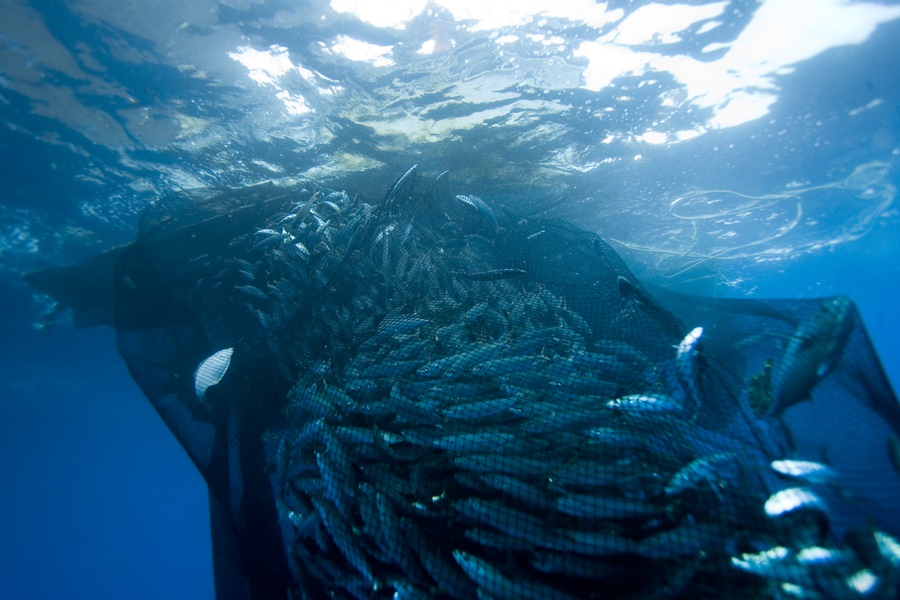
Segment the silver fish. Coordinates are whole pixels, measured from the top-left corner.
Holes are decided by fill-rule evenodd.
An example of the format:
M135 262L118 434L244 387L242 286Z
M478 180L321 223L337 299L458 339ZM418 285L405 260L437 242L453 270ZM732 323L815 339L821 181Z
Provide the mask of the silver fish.
M234 349L232 348L226 348L215 353L200 363L194 374L194 382L195 392L199 400L204 401L207 390L221 381L229 368Z
M873 535L879 552L882 556L896 568L900 566L900 541L885 532L879 531L875 531Z
M662 394L634 394L612 400L607 402L607 406L613 410L620 411L633 416L639 417L643 417L654 414L661 415L677 414L681 412L682 407L675 399L670 396Z
M695 415L699 409L701 400L699 388L699 364L700 354L699 345L703 331L703 327L696 327L686 335L677 347L676 362L676 371L679 383L683 389L686 399L690 400Z
M660 509L654 505L645 501L637 499L627 499L596 494L571 494L560 498L556 502L556 508L567 514L582 518L590 519L613 520L651 517L660 513Z
M254 286L246 285L236 286L235 289L246 295L254 297L259 299L266 300L269 298L265 292L258 288Z
M772 461L770 465L773 470L784 475L808 481L812 483L823 483L833 481L837 478L837 473L829 467L820 463L809 461L784 459Z
M500 414L518 402L518 398L514 396L512 397L505 397L461 403L441 409L441 414L453 420L472 420L481 419Z
M501 598L519 598L531 600L569 600L572 596L545 584L531 580L524 580L520 578L511 579L504 575L500 570L484 560L472 554L457 550L453 550L453 557L470 578L480 586L479 593L483 589L490 597Z
M842 354L854 324L854 305L847 297L838 297L823 301L817 312L801 323L792 335L773 375L775 390L774 402L770 412L770 416L779 416L788 408L807 399L818 384L832 372Z
M731 557L731 561L732 565L744 571L755 574L765 576L769 576L784 570L787 562L791 557L791 551L787 548L783 546L774 546L766 550L755 553L743 553L739 556Z
M371 583L375 585L375 578L366 555L362 552L361 545L357 539L359 537L344 520L335 507L326 500L313 497L311 499L333 541L348 562Z
M456 195L457 200L474 208L486 219L493 225L495 231L500 229L499 225L493 212L487 204L478 197L471 195Z
M551 534L545 524L544 519L511 507L501 501L491 501L474 498L470 498L458 503L459 512L467 518L479 523L485 524L511 536L538 544Z
M503 268L486 271L476 272L456 272L462 277L474 281L498 281L524 275L526 271L522 269L514 268Z
M809 489L796 487L782 490L770 496L765 503L764 508L766 514L770 517L779 517L797 510L807 508L815 508L821 510L825 508L825 503L817 494Z
M865 596L877 589L881 580L872 570L866 568L858 571L852 574L845 579L846 584L852 591L861 596Z
M718 480L724 469L735 466L734 462L737 455L731 451L702 457L693 461L683 468L676 472L665 489L666 495L673 495L681 493L689 489L696 489L698 485L705 483L718 495Z

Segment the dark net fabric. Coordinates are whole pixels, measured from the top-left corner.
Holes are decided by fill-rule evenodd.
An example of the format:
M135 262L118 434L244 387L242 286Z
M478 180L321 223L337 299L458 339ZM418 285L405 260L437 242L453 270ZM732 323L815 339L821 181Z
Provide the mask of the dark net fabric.
M121 257L116 275L119 346L135 377L202 471L212 492L219 597L460 598L782 598L897 597L900 560L900 482L895 463L900 412L853 304L843 298L801 301L740 301L686 297L642 286L607 243L563 221L524 217L450 190L445 177L418 182L412 168L380 203L369 203L341 191L263 186L235 193L185 195L160 204L146 214L139 238Z

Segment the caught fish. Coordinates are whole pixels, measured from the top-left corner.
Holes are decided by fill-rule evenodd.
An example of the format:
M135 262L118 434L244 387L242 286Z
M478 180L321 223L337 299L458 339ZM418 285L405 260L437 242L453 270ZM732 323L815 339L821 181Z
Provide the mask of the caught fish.
M653 534L641 540L637 551L644 557L669 560L676 558L685 558L716 549L722 545L723 537L727 537L722 527L715 524L691 522L685 522L665 531Z
M471 579L489 594L496 597L508 597L514 593L515 584L503 575L499 570L478 557L459 550L454 550L453 557Z
M432 442L435 446L443 449L461 453L474 452L500 447L509 442L513 441L516 438L512 434L487 430L489 431L453 434L436 439Z
M791 552L789 548L782 546L775 546L768 549L755 553L743 553L738 557L732 557L731 560L732 565L744 571L755 574L765 576L777 575L779 572L784 570L787 562L791 556Z
M695 489L701 484L705 483L712 490L718 494L721 478L734 478L734 473L725 473L729 470L735 471L737 454L731 452L727 452L698 458L676 472L665 489L666 495L673 495L681 493L689 489Z
M453 557L466 573L479 587L479 593L483 590L489 597L502 598L519 598L533 600L568 600L574 597L546 584L531 580L511 579L504 575L501 570L475 555L458 550L454 550Z
M350 564L371 583L375 585L375 577L367 558L356 540L358 536L344 520L350 515L341 515L335 507L328 500L312 498L313 503L334 543Z
M495 231L498 231L500 228L496 218L493 212L485 202L476 196L470 195L463 195L461 194L454 197L461 202L476 209L481 216L491 223Z
M870 569L862 569L848 576L845 581L850 590L861 596L867 596L878 588L881 579Z
M260 289L254 286L248 285L235 286L236 290L244 294L255 298L265 300L269 298L266 293Z
M428 320L412 316L405 316L394 318L386 318L379 324L377 333L378 335L393 336L418 328L428 323Z
M494 489L513 498L522 503L540 510L549 510L551 505L547 494L539 488L514 477L501 474L486 473L480 475L480 479Z
M476 272L456 272L460 276L473 281L497 281L525 275L526 271L522 269L512 268L505 268L501 269L496 269L488 271Z
M674 415L681 412L682 408L680 404L673 397L662 394L635 394L608 401L607 406L612 409L634 416L643 417L650 415Z
M696 327L687 334L677 347L676 362L676 370L678 379L686 398L690 400L695 416L700 409L701 399L699 385L700 339L703 333L703 327Z
M847 550L839 550L818 546L812 546L801 549L796 555L796 559L799 563L804 565L831 566L841 563L847 563L852 559Z
M615 520L641 518L648 518L660 514L660 509L651 503L638 499L628 499L611 496L604 496L596 494L571 494L557 500L556 508L567 514L588 519Z
M769 497L764 506L765 513L770 517L779 517L786 514L792 513L798 510L810 508L821 510L825 510L825 504L821 497L810 489L796 487L782 490Z
M319 192L315 192L306 202L304 202L296 212L291 222L290 227L292 231L301 223L309 213L313 205L319 196Z
M882 531L875 531L873 535L879 552L883 557L895 567L900 567L900 542L894 537Z
M854 311L852 302L847 297L838 297L823 301L817 312L801 323L792 335L773 375L775 394L774 403L770 411L771 416L778 417L788 408L807 399L818 384L832 372L843 351L853 327L853 317Z
M518 398L514 396L491 399L485 399L461 403L445 408L441 409L441 414L452 420L473 420L482 419L500 414L516 404L518 402Z
M812 483L826 483L831 482L837 479L837 473L829 467L820 463L809 461L784 459L773 461L769 464L773 470L784 475L808 481Z
M204 401L207 390L221 381L225 375L230 365L234 349L232 348L226 348L215 353L200 363L194 374L194 388L198 399Z
M410 195L415 182L418 165L413 165L401 176L388 193L384 201L383 205L387 207L389 212L392 212L396 204Z
M540 361L530 356L519 356L517 357L508 357L492 359L486 361L471 368L470 372L474 375L481 377L492 377L511 374L532 368Z

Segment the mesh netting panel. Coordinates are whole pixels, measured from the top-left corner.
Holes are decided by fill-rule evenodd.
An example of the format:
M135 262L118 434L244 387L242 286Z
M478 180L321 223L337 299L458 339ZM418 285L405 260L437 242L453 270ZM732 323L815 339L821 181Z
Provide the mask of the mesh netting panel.
M825 597L896 597L897 587L900 479L889 458L897 453L898 407L852 303L842 298L807 301L729 301L691 298L645 288L604 241L559 221L523 218L471 196L451 195L444 180L421 184L411 169L378 205L332 190L257 188L248 200L225 194L191 204L186 217L168 216L176 202L153 212L119 266L119 345L136 378L200 467L240 549L240 567L259 596L378 598Z

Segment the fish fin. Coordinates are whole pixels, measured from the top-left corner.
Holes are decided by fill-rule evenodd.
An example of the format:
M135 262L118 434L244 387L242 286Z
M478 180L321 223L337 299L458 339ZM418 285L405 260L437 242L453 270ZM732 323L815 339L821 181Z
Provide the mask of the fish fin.
M449 170L445 170L438 175L432 182L428 192L428 197L435 201L440 201L444 199L449 198L450 194L449 181Z
M411 194L415 181L418 164L411 167L398 179L385 198L384 204L389 212L392 212L392 208L399 201L407 197Z

